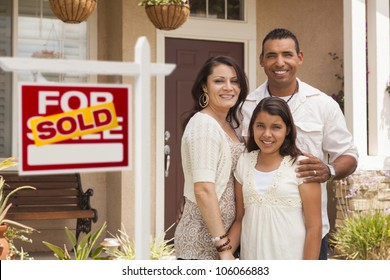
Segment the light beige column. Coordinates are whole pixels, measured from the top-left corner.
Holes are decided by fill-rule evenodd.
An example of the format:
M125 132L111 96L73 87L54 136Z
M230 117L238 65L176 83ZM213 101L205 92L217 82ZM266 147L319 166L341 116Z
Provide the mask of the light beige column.
M364 1L358 0L344 0L344 84L345 106L344 111L347 123L348 129L352 132L354 140L360 155L367 155L367 127L366 122L367 118L366 105L367 100L366 95L366 51L365 26L366 22L365 9L366 9Z
M98 60L126 61L134 61L134 48L138 38L146 35L151 47L152 62L155 62L155 46L156 42L155 33L155 29L148 19L143 7L138 6L138 0L110 0L110 1L98 1ZM106 203L107 205L107 214L108 230L113 233L123 226L130 237L134 237L135 218L134 207L135 201L134 168L134 152L137 147L134 146L134 111L134 94L130 97L132 106L129 111L130 123L130 136L131 162L132 168L128 171L108 173L106 181L107 191ZM133 86L134 82L133 77L99 77L99 82L121 83ZM156 119L155 112L156 105L155 90L155 82L152 85L152 97L151 104L152 120ZM152 204L151 214L152 212L152 234L155 234L155 204ZM154 157L156 153L155 146L156 137L152 133L152 139L151 152ZM153 170L151 176L152 185L155 186L155 170ZM153 202L155 200L155 189L153 186L151 194ZM153 127L151 131L156 131ZM132 89L134 93L134 86Z
M390 73L389 62L390 58L389 54L390 50L389 41L389 0L372 0L367 2L367 19L368 57L368 64L369 68L368 83L368 91L369 105L368 109L369 131L369 155L376 156L390 156L390 94L385 92ZM388 167L390 169L390 161Z

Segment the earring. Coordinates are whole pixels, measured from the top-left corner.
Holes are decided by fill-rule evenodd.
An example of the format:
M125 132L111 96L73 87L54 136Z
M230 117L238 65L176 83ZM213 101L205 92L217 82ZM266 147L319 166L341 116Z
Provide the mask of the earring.
M209 97L207 93L206 92L202 92L204 93L200 96L199 101L199 103L200 107L204 108L208 106L209 101Z

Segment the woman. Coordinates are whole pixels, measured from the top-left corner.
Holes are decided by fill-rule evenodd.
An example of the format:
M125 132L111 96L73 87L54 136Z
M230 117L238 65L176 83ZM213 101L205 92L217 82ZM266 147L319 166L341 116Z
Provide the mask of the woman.
M194 107L189 117L185 120L181 151L184 176L184 191L185 203L183 212L175 232L175 250L177 259L234 259L231 249L230 240L226 234L235 218L235 205L233 172L236 162L244 147L242 141L236 134L234 129L240 125L241 105L245 99L248 91L247 80L244 72L233 59L227 56L216 56L208 59L199 72L192 88L192 96L194 100Z
M230 235L234 249L239 242L240 238L239 228L241 227L240 259L318 259L321 245L321 186L318 182L304 183L302 178L297 178L295 171L297 167L296 162L305 158L295 144L296 136L296 131L291 113L286 102L278 97L270 97L262 100L256 107L250 120L247 147L248 153L243 153L238 161L235 172L236 184L235 183L237 210L236 221L232 227Z

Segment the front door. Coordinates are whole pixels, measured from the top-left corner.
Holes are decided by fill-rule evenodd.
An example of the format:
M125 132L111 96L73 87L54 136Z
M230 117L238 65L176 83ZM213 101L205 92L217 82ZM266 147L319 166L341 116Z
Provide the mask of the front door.
M192 109L193 103L191 93L192 85L200 68L209 57L217 55L228 55L236 59L239 65L244 68L244 43L198 40L170 38L165 38L165 63L176 63L176 68L172 74L166 77L165 84L165 141L166 160L169 153L169 169L166 162L165 193L165 220L164 225L166 229L172 225L176 220L178 208L182 199L183 194L184 178L181 163L181 145L183 114ZM166 239L173 237L175 226L166 234Z

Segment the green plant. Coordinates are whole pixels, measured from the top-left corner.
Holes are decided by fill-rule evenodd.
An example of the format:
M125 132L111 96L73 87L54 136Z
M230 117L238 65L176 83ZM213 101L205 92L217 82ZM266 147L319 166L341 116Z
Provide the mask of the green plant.
M106 253L110 254L114 259L123 260L134 260L135 258L135 246L134 241L130 238L122 225L122 230L117 231L121 234L112 235L114 234L110 234L119 241L118 242L120 245L120 247L115 249L112 253L108 253L106 250Z
M150 258L153 260L158 260L166 258L171 258L174 254L174 245L172 244L173 238L165 241L165 236L167 231L168 231L172 228L174 224L173 223L166 231L152 239L150 245ZM122 260L135 260L135 246L134 242L128 235L125 230L123 226L122 227L123 229L117 231L121 234L116 234L115 236L111 234L113 237L117 239L120 245L119 248L115 249L110 255L115 259Z
M78 244L77 243L76 238L72 231L65 227L65 231L71 244L72 244L74 257L75 260L87 260L88 258L95 259L99 259L102 251L103 247L99 245L94 249L95 243L102 233L106 228L106 221L104 224L98 228L95 232L90 232L84 236ZM54 252L54 256L60 260L73 260L65 244L64 245L64 249L45 241L42 243L47 246L51 250Z
M24 186L18 187L9 192L5 197L3 193L5 185L6 186L8 186L2 176L0 176L0 225L6 224L10 224L31 230L35 230L34 229L28 226L18 222L8 219L5 218L8 211L11 207L12 203L7 204L10 197L15 193L21 190L26 189L35 189L33 190L37 189L31 186ZM0 170L2 170L9 167L17 165L17 164L14 160L14 158L8 158L0 163Z
M329 52L328 54L332 59L334 61L338 63L340 68L341 68L340 72L338 72L333 76L337 77L335 78L341 82L341 88L337 93L333 93L332 96L332 97L339 105L342 111L344 112L344 84L343 65L343 59L339 57L336 53L332 52Z
M16 259L17 257L21 260L33 260L33 258L29 256L29 253L24 251L22 247L20 250L15 246L14 241L16 240L20 240L24 242L31 243L32 243L32 240L25 236L31 234L33 231L29 229L22 229L14 227L8 227L4 235L8 242L9 242L10 250L9 254L7 255L7 259Z
M377 211L373 213L359 213L345 219L343 225L337 228L335 232L331 233L329 243L335 247L336 257L340 257L353 260L390 260L390 215L381 213Z
M169 4L188 4L188 1L186 0L143 0L137 4L140 6L152 5Z

